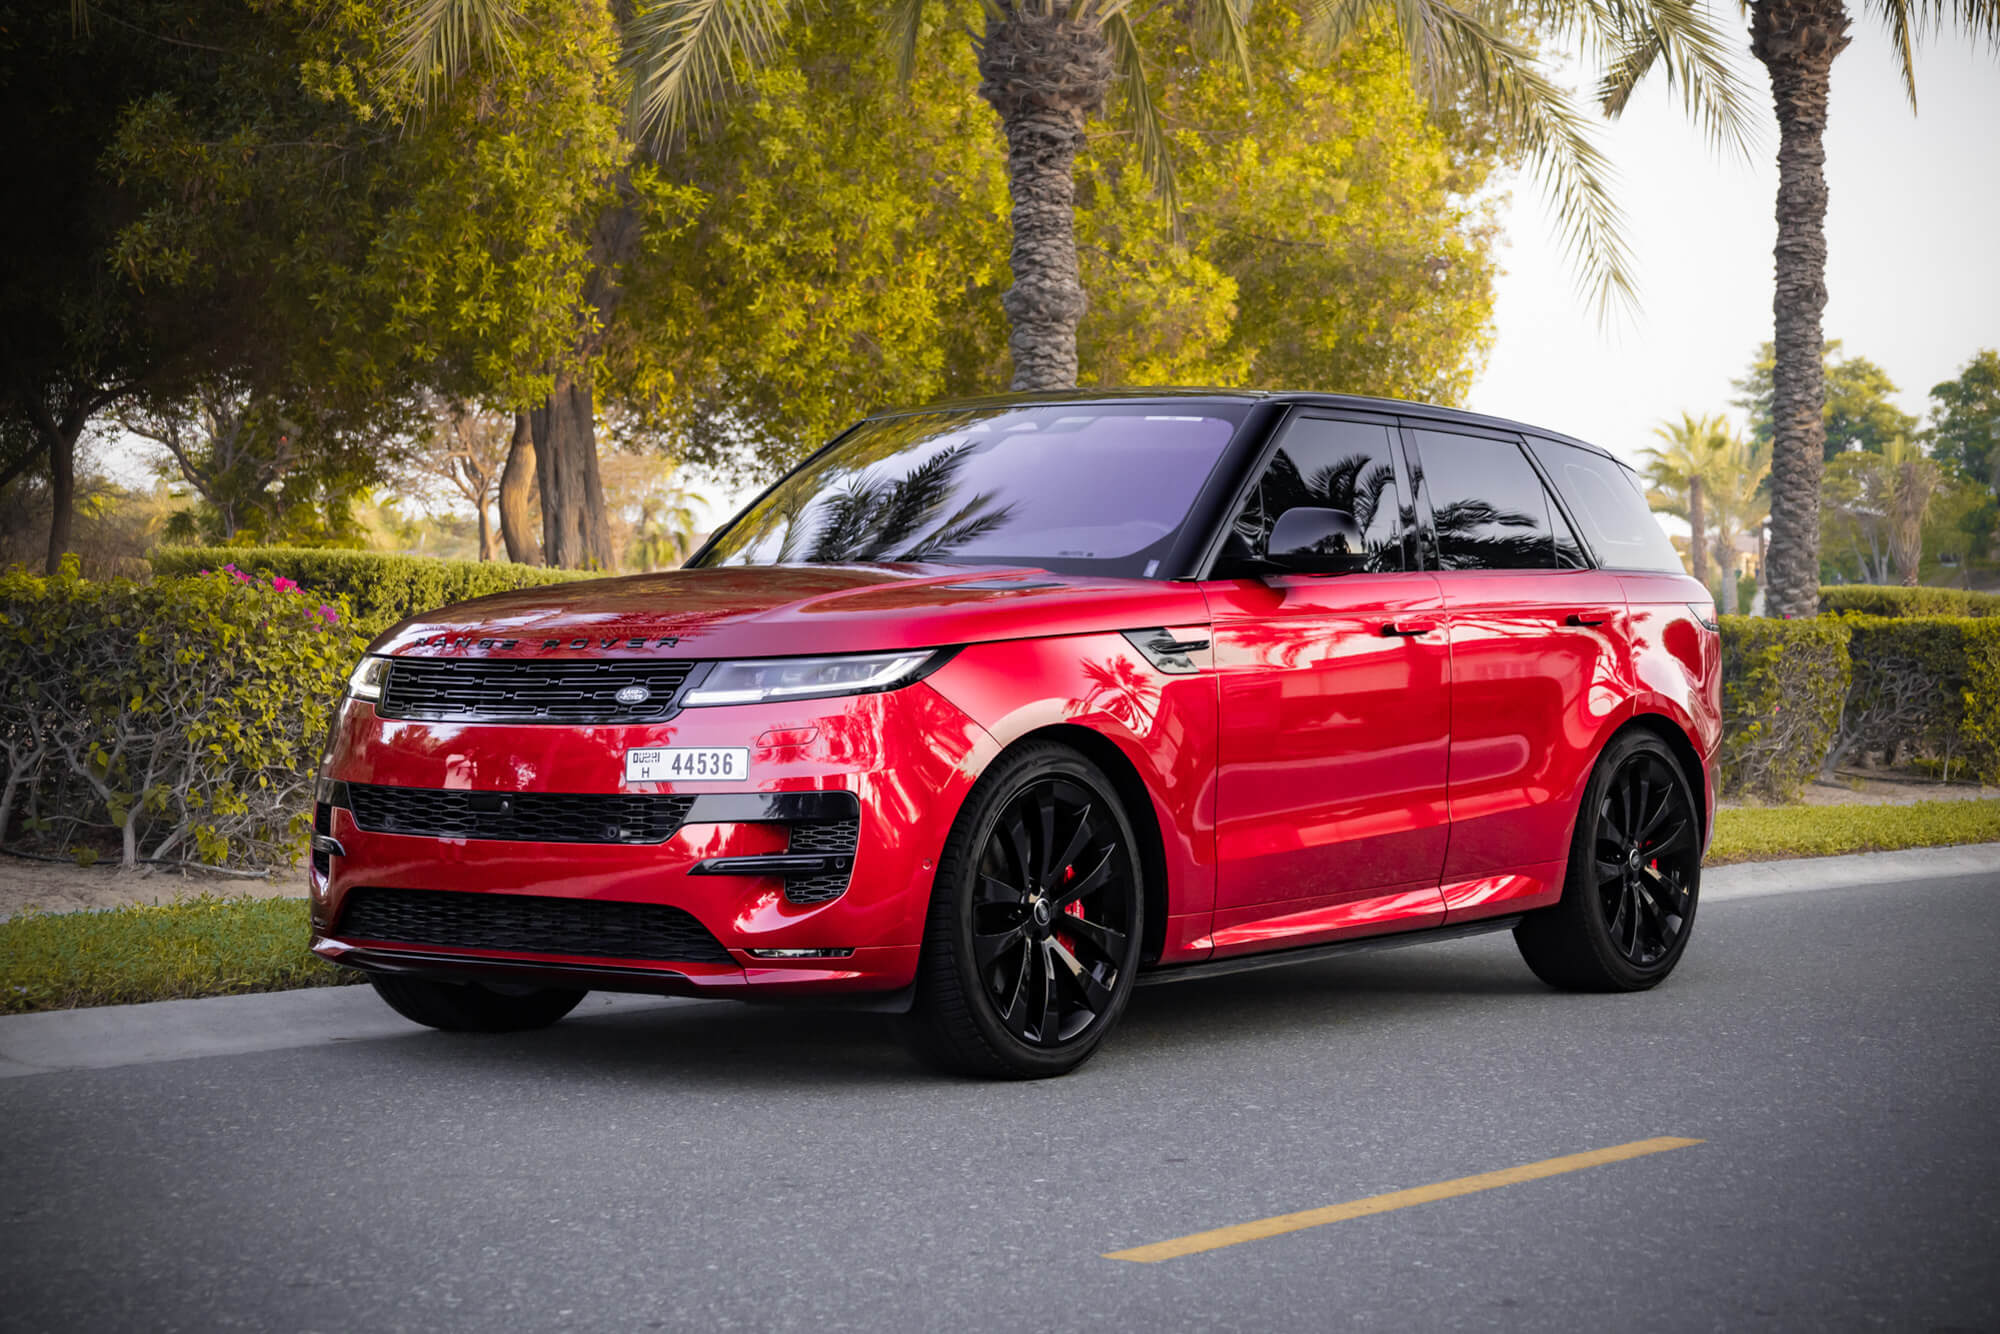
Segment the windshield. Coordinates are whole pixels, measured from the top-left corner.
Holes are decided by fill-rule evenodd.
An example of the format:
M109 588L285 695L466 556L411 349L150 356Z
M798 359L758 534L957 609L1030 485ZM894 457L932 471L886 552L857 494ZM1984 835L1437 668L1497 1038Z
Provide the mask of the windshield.
M868 421L791 474L723 530L701 563L706 566L875 561L946 561L991 564L1019 563L1072 573L1152 577L1167 553L1197 494L1247 410L1245 403L1075 403L921 413Z

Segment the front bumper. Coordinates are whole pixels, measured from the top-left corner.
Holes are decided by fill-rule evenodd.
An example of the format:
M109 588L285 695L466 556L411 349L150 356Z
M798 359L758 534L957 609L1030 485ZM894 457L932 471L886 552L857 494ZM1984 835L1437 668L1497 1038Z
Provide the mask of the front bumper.
M445 724L384 720L365 701L342 704L323 773L333 784L486 794L643 794L694 798L671 836L657 842L542 841L390 832L357 819L354 802L322 805L312 876L312 949L324 959L367 969L671 994L750 996L895 991L912 984L935 867L956 812L994 742L969 718L921 682L891 693L817 701L687 709L665 722L611 726ZM442 904L423 896L519 896L509 919L535 921L531 908L590 918L593 912L562 913L563 904L644 905L687 913L717 944L681 958L635 957L617 945L579 954L574 933L545 949L515 930L502 948L441 928L399 928L393 940L356 929L382 917L357 911L372 897ZM624 751L655 746L750 746L750 779L733 783L625 783ZM823 815L852 809L859 823L844 891L775 856L799 855L793 830L827 828ZM804 851L819 856L830 846L821 840Z

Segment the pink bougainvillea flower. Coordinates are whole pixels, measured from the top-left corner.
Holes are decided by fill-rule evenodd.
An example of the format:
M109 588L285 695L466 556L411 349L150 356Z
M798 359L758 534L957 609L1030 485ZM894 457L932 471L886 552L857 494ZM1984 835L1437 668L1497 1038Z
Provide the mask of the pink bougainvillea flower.
M322 604L318 610L318 614L323 617L328 625L337 625L339 621L339 615L336 609L327 604Z
M272 580L272 586L274 590L287 593L294 593L300 590L300 586L297 582L282 576L274 576Z

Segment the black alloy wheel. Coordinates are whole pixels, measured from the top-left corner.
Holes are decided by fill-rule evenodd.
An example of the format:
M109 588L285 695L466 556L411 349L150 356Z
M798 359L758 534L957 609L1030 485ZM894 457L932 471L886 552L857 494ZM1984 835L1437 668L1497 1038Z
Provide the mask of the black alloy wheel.
M917 1024L920 1050L943 1066L968 1073L1030 1078L1065 1073L1087 1057L1123 1011L1133 985L1143 934L1143 887L1132 830L1108 780L1083 757L1064 747L1039 743L1004 759L967 800L941 863L919 980Z
M1627 961L1640 969L1655 965L1671 951L1691 916L1696 844L1696 818L1670 762L1647 750L1631 755L1614 776L1598 809L1592 865L1601 910L1611 941Z
M1544 981L1565 990L1627 991L1648 989L1667 977L1684 953L1698 904L1700 869L1700 816L1684 771L1663 742L1648 732L1628 731L1613 740L1595 768L1578 815L1562 900L1554 907L1530 914L1515 930L1516 942L1532 970Z

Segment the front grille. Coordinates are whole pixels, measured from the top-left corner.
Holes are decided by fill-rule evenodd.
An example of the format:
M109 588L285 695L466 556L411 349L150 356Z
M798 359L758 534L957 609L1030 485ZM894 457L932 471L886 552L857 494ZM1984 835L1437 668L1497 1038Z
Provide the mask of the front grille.
M662 905L491 893L362 887L348 894L335 932L345 938L418 947L504 951L612 959L729 964L734 961L725 948L694 916L681 909Z
M642 794L572 794L529 792L504 793L414 788L353 783L345 784L354 820L365 831L441 838L611 844L658 844L670 839L686 819L695 797Z
M534 662L500 659L443 660L416 658L393 658L376 709L384 718L460 722L619 724L657 721L673 715L674 701L694 664L688 661L575 660ZM630 686L645 689L646 699L624 704L615 697Z
M833 821L794 824L790 827L788 851L793 854L852 855L857 851L859 824L857 817ZM808 876L786 877L785 897L794 903L805 904L825 902L838 897L848 889L851 872L841 871Z

